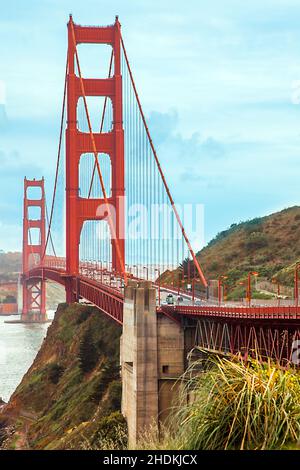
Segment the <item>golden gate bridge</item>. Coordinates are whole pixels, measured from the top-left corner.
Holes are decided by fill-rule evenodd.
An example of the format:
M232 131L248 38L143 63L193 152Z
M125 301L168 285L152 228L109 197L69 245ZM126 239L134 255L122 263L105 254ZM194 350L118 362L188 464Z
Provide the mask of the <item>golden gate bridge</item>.
M22 322L46 321L46 281L53 281L65 286L67 303L85 299L121 325L123 321L124 291L131 280L151 282L157 291L157 315L164 315L183 326L196 325L194 344L213 351L249 354L253 350L282 362L291 360L294 342L300 338L300 309L296 306L261 307L217 305L208 298L208 283L193 249L172 195L153 143L138 93L117 17L113 25L102 27L82 26L75 24L71 15L68 25L68 47L56 169L51 207L47 209L43 179L25 180L24 187L23 260L23 299ZM81 66L79 48L83 43L110 46L111 52L106 78L84 77ZM191 267L195 281L202 285L196 303L194 292L189 304L167 305L161 302L161 290L172 293L181 292L180 266L185 260ZM177 285L163 285L165 274L178 272ZM91 100L96 97L97 101L96 118L91 112ZM31 196L37 190L39 195Z

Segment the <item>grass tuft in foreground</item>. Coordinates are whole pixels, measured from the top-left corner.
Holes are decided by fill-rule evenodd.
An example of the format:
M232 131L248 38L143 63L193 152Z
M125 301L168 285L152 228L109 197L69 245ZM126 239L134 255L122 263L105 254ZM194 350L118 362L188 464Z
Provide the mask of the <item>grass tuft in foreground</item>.
M198 375L194 373L195 365L187 371L184 377L185 381L182 393L180 406L174 412L159 444L151 441L150 448L164 448L216 450L221 449L279 449L296 447L300 439L300 374L293 369L285 370L270 362L266 363L251 359L246 363L239 358L232 360L215 357L210 360L210 367ZM139 447L147 447L146 439L142 439ZM188 404L186 399L187 393L189 397ZM150 436L145 436L148 441Z

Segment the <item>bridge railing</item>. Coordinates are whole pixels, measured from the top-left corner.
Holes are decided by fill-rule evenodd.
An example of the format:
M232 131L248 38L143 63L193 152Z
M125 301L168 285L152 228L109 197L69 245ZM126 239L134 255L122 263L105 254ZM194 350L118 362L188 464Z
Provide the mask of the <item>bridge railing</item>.
M45 256L42 265L43 266L60 269L62 270L66 270L66 258L64 257L49 256Z
M245 306L235 307L213 306L191 306L177 305L173 307L163 306L162 308L181 315L204 317L214 317L236 319L300 319L300 306L295 306L277 307L273 306L265 307L249 307Z

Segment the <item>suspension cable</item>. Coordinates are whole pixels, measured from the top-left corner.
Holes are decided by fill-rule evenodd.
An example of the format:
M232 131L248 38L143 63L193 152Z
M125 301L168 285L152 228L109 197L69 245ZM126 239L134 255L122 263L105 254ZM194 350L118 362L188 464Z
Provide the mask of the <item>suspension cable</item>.
M57 257L55 247L54 245L51 231L48 230L50 242L52 247L53 252L55 257ZM46 197L45 200L45 205L46 219L48 227L49 230L49 225L50 225L48 209L46 201Z
M56 169L54 187L51 208L50 217L48 225L48 229L45 246L44 251L42 257L42 262L44 259L49 239L51 237L52 243L51 241L53 247L53 242L51 234L51 229L53 218L54 208L56 195L58 178L59 168L61 156L62 141L63 133L64 120L65 110L66 99L67 83L68 63L68 59L67 57L66 62L65 74L64 89L62 107L60 127L59 141L57 158ZM55 249L54 251L54 256L56 257Z
M97 149L91 124L87 103L83 80L82 77L76 43L75 33L73 24L71 21L71 29L76 62L78 71L82 96L83 98L85 111L93 150L95 161L97 167L97 171L99 178L102 192L108 215L108 223L110 227L112 237L116 244L117 255L120 262L125 284L127 284L127 276L123 259L117 237L113 221L103 178L99 162Z
M36 265L37 265L37 262L34 251L33 252L33 247L31 231L31 227L29 227L28 232L30 247L31 254L33 259L33 264ZM28 264L29 266L29 263Z
M129 74L132 85L137 102L138 106L141 116L146 132L151 148L153 154L156 162L157 167L163 182L166 191L170 202L183 236L186 242L200 277L204 286L207 288L208 285L199 263L196 257L184 228L178 212L171 194L162 169L148 128L145 117L138 94L129 62L123 39L121 34L121 43Z

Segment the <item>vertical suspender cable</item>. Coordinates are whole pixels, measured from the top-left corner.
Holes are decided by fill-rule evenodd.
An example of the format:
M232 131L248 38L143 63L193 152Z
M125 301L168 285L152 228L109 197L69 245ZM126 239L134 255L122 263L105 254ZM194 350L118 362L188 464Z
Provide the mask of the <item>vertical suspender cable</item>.
M67 84L68 62L68 58L66 61L65 75L64 88L62 108L61 117L60 130L58 150L55 177L51 208L49 221L47 234L45 246L44 251L42 255L42 262L45 256L48 243L50 235L53 217L55 201L57 188L58 177L61 154L62 142L63 131L64 119L65 110L66 96Z
M128 69L129 74L141 116L149 141L156 163L166 191L173 210L176 218L181 230L184 239L187 245L190 252L199 275L202 282L205 287L208 285L198 261L195 255L189 240L182 223L177 210L173 199L168 186L163 172L154 147L142 108L136 88L131 69L122 36L121 37L121 43L123 50Z

